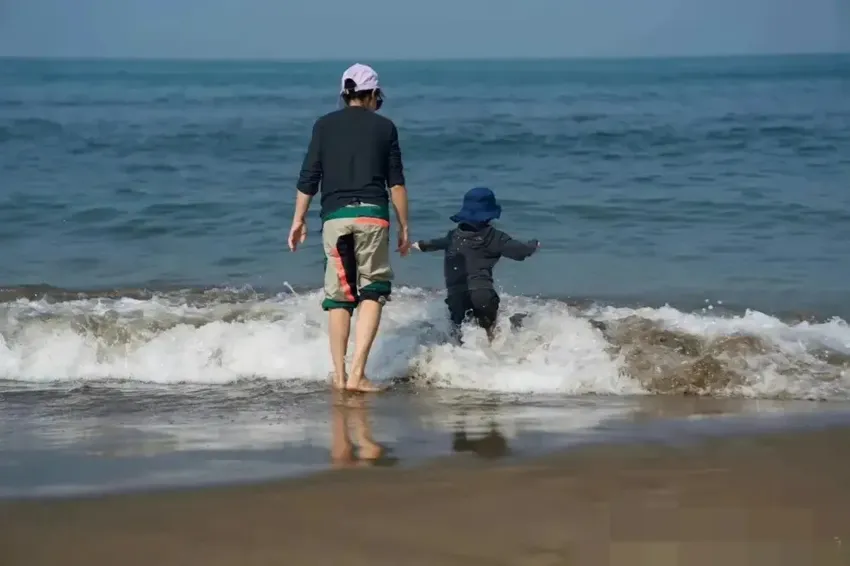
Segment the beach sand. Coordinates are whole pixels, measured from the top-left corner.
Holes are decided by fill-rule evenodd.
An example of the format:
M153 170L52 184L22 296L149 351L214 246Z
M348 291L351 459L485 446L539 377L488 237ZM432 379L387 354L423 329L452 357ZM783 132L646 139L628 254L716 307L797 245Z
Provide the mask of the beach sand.
M472 455L461 455L414 469L357 466L344 428L347 423L343 414L334 420L336 439L332 452L341 468L306 478L262 484L55 500L0 501L0 562L5 566L108 566L394 565L491 565L546 566L577 564L636 565L850 565L850 428L709 439L678 446L647 444L589 446L523 463L493 464ZM368 443L368 432L358 440Z

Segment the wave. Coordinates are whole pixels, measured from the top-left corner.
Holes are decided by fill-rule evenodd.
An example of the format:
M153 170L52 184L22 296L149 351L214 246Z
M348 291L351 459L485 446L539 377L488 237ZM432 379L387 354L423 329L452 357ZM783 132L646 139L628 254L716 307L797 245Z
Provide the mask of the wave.
M756 311L720 313L710 307L689 313L668 306L635 308L596 304L577 305L551 299L503 296L505 313L526 313L521 329L512 330L506 316L499 326L500 333L491 347L479 329L467 328L465 345L456 346L447 342L448 325L441 295L421 289L400 288L389 305L368 369L378 381L407 376L432 387L500 392L623 395L659 394L833 400L850 399L850 329L844 319L787 321ZM0 301L0 379L38 386L61 382L85 382L109 380L167 384L175 383L226 384L248 379L325 381L330 371L324 313L320 310L319 291L261 294L249 289L188 289L165 292L123 290L97 294L29 288L25 294L5 288Z

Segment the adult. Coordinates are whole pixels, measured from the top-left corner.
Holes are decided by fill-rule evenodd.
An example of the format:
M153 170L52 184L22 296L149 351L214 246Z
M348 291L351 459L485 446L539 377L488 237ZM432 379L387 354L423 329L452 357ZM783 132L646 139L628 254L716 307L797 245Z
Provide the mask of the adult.
M313 197L321 190L322 238L325 256L324 298L322 306L329 316L329 340L334 369L333 384L335 388L363 392L375 392L381 389L366 377L366 364L379 327L383 307L390 296L393 276L389 257L390 199L393 205L398 225L398 250L403 257L409 252L408 221L408 201L397 129L391 120L376 113L382 106L383 97L377 72L367 65L354 64L342 75L340 95L345 107L320 117L315 123L297 185L295 210L288 240L292 252L307 238L306 215ZM351 319L354 309L358 309L355 333L355 349L350 373L346 373L345 360L350 332Z

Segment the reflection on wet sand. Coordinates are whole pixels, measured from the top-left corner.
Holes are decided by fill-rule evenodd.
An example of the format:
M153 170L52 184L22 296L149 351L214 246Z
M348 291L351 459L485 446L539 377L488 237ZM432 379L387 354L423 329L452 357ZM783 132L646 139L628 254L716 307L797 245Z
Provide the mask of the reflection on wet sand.
M496 423L490 420L487 432L479 436L470 438L464 425L460 424L453 434L452 441L452 450L457 453L470 452L483 459L499 459L509 454L509 449L506 437L499 431Z
M344 468L370 466L391 466L396 464L398 460L388 454L388 448L375 441L373 437L369 411L369 399L362 395L334 391L331 397L331 460L333 468ZM352 442L352 433L356 441Z
M389 448L374 440L371 419L371 404L376 400L371 397L343 392L333 391L331 399L331 461L333 469L372 466L391 466L398 463L398 458L389 456ZM461 411L457 418L451 444L452 453L469 453L486 460L493 460L505 457L510 453L506 436L499 430L495 415L491 414L485 429L473 426L474 432L468 432L469 426L465 419L465 412Z
M770 400L734 398L719 398L692 396L675 397L663 396L646 396L637 399L637 404L630 418L637 423L650 422L665 419L683 419L708 416L727 416L751 414L765 414L791 411L810 412L821 407L817 402L805 401Z

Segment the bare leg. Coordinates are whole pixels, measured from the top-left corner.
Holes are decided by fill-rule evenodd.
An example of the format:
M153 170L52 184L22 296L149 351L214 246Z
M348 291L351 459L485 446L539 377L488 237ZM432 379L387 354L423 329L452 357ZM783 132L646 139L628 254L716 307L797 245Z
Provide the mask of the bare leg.
M358 454L360 461L376 460L383 454L384 450L382 446L373 440L371 427L367 413L369 409L362 400L355 399L351 399L348 407L349 411L348 416L353 427L359 449Z
M333 386L338 389L344 389L347 376L345 365L345 360L350 332L350 327L351 315L349 311L341 308L329 310L329 336L330 346L334 369Z
M350 391L369 392L378 392L382 389L370 382L365 376L365 370L369 355L380 324L382 310L382 306L379 302L371 300L364 300L360 302L355 331L355 351L352 362L351 373L347 380L346 389Z
M334 398L331 403L332 417L332 435L331 458L334 467L343 467L350 466L353 462L353 447L348 433L346 413L347 409L344 406L342 400L338 398ZM341 392L334 395L343 395Z

